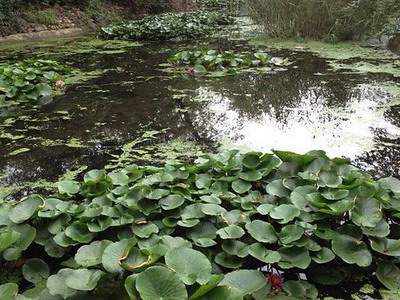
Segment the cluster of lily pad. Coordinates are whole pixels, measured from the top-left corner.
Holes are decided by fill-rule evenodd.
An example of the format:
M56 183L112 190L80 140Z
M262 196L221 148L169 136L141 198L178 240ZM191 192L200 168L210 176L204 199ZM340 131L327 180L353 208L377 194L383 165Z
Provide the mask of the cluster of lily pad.
M193 0L197 8L208 10L214 10L223 9L228 10L231 8L240 8L246 2L243 0Z
M43 98L53 96L53 90L57 83L61 85L64 76L71 73L71 69L55 61L49 60L26 60L16 63L5 63L0 65L0 106L24 102L35 102Z
M254 53L248 52L223 51L217 50L197 50L193 51L185 50L175 54L168 59L169 64L164 66L172 67L172 71L184 72L190 75L199 75L222 76L229 74L234 74L240 71L265 67L271 64L271 56L264 52L258 52Z
M137 20L116 24L102 28L102 36L111 39L136 40L166 40L178 38L187 39L206 35L212 33L217 30L220 26L225 25L233 24L234 20L232 17L220 12L197 11L195 12L171 13L166 13L157 15L153 15Z
M377 278L386 289L396 291L400 285L400 242L399 238L400 198L400 181L392 177L375 180L343 159L329 159L322 151L315 151L302 155L286 152L240 154L237 150L198 158L193 165L172 160L163 167L140 167L135 165L107 173L103 170L92 170L84 175L83 181L62 181L58 183L58 193L51 196L31 195L15 203L5 202L0 205L0 244L1 264L9 268L21 266L23 279L19 292L17 283L0 284L0 299L86 299L111 282L123 282L126 296L132 299L152 300L157 299L199 299L203 300L240 299L317 299L319 292L311 283L321 286L336 286L351 279L356 274L370 279ZM287 279L277 286L274 274ZM51 268L44 261L53 261Z

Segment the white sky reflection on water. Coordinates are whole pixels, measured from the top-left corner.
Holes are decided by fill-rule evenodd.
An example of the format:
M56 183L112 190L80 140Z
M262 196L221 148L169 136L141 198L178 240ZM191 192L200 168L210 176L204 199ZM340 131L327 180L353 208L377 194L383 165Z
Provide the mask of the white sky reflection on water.
M240 110L231 99L207 88L199 88L196 100L201 102L201 108L195 113L193 125L204 135L225 144L237 147L243 147L255 150L268 151L272 149L287 150L302 153L317 149L324 150L331 156L345 156L353 159L365 153L378 148L379 144L375 134L376 130L382 131L392 138L400 138L400 129L387 120L384 115L389 106L390 96L375 88L362 85L357 87L344 107L338 107L335 103L328 106L328 100L322 96L318 87L312 88L300 95L297 106L279 108L279 113L271 106L256 113L247 113ZM249 105L253 100L246 99Z

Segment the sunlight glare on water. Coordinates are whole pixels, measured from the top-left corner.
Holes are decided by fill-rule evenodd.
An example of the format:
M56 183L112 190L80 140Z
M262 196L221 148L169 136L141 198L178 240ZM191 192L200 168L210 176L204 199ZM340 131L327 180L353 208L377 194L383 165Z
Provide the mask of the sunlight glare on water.
M370 86L361 85L356 87L354 92L344 107L329 105L327 99L320 96L319 90L322 87L316 87L301 93L299 104L295 107L286 107L274 108L271 104L253 117L240 111L229 97L208 88L199 88L196 100L201 103L201 108L195 113L194 124L206 136L227 145L247 148L253 150L268 151L272 149L287 150L303 153L316 149L324 150L331 156L344 156L354 159L365 153L373 150L380 146L376 138L377 130L392 138L400 138L400 129L385 118L385 112L390 106L390 95Z

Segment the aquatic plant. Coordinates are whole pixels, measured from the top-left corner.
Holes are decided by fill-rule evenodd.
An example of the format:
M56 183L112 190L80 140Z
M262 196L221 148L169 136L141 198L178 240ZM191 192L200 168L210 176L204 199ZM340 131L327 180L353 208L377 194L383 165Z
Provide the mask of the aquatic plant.
M384 178L376 181L371 176L351 165L344 159L329 159L322 151L313 151L303 155L277 151L272 154L255 153L239 154L237 150L199 157L193 165L170 161L163 168L131 166L108 173L103 170L93 170L86 173L82 181L65 180L58 183L58 194L50 196L31 195L15 203L5 202L0 205L0 251L2 259L21 272L24 279L20 286L29 288L20 292L36 300L52 296L64 298L94 294L112 282L117 285L124 278L125 293L132 299L266 299L274 295L286 299L317 299L319 292L312 284L317 283L319 287L334 286L353 280L354 274L366 281L376 277L384 287L395 292L400 287L400 242L398 238L400 210L400 181L394 178ZM6 283L0 286L1 300L11 300L18 292L18 284Z
M17 63L6 63L0 65L0 106L7 105L12 102L20 103L23 102L35 102L45 97L52 97L54 88L63 86L63 76L71 73L71 69L62 65L55 61L47 60L25 60Z
M111 26L102 28L102 36L111 39L138 40L164 40L178 38L192 38L209 34L217 30L219 26L233 23L233 18L219 12L197 11L196 12L174 13L168 13L157 15L148 16L142 19L123 23L119 23Z
M277 64L282 65L288 64L288 62L281 59L277 59L271 60L271 56L264 52L258 52L254 53L250 52L221 51L213 50L202 50L190 51L186 50L177 53L168 59L169 64L162 66L171 67L172 65L172 71L176 71L186 73L189 75L202 75L207 74L213 76L224 76L228 74L233 74L241 70L254 69L265 67L269 65Z

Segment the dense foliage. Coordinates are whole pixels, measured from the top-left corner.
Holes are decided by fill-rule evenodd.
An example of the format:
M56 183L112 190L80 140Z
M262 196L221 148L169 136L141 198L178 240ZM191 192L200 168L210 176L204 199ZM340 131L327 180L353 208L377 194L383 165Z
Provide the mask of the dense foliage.
M239 70L263 67L269 64L271 58L267 53L261 52L254 53L246 52L239 53L232 51L202 50L198 50L196 51L181 51L169 58L169 63L178 68L178 70L183 72L203 75L209 73L213 75L223 75L235 73Z
M264 25L265 30L269 35L281 37L310 37L317 38L332 37L343 40L352 39L360 39L383 32L392 33L399 21L400 15L400 2L397 0L339 0L335 1L327 0L318 1L300 0L287 1L273 0L248 0L247 2L254 17Z
M195 11L197 12L177 13L167 13L158 15L148 16L142 19L124 23L116 24L108 27L102 28L102 33L105 38L135 40L164 40L176 38L192 38L212 33L220 26L233 23L233 19L219 12Z
M101 289L123 280L130 299L152 300L157 299L266 299L275 295L286 297L277 299L316 299L319 293L312 283L322 286L335 286L353 279L354 274L368 280L375 277L388 289L397 290L400 285L399 255L400 181L394 178L375 180L343 159L328 159L324 152L316 151L301 155L286 152L238 154L236 150L202 157L193 164L170 162L163 168L130 166L110 173L100 170L93 170L85 174L83 181L63 181L58 183L58 194L47 197L31 195L16 203L5 202L0 207L0 250L3 266L22 267L23 281L20 286L31 287L23 294L31 299L56 299L99 294ZM1 300L11 300L19 289L15 283L0 285ZM308 281L299 280L299 273L305 274ZM53 261L50 266L44 261Z
M53 94L53 90L57 82L58 81L62 80L63 76L70 73L71 69L62 65L57 62L49 60L27 60L12 64L0 64L0 105L6 105L12 102L34 102L39 100L44 97L51 97Z

